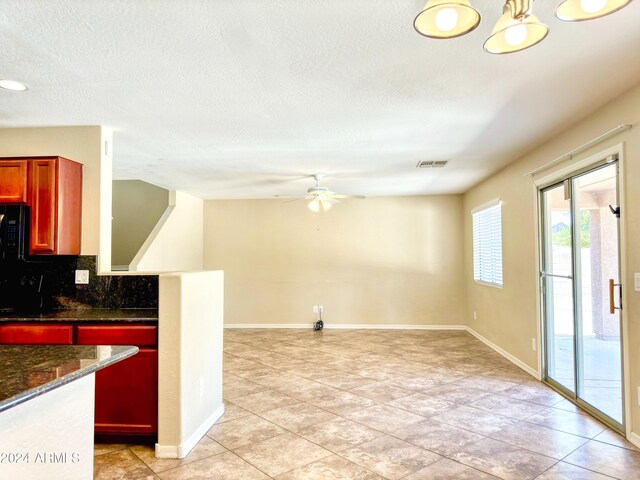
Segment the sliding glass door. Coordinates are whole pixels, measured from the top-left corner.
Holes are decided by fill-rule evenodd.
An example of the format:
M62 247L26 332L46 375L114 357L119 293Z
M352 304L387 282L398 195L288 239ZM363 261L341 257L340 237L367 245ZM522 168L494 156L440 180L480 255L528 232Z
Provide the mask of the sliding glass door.
M619 264L618 164L614 157L608 161L541 190L542 259L540 275L542 284L545 339L545 380L580 405L598 416L615 429L621 430L623 423L622 349L621 332Z
M543 191L544 219L544 245L543 266L541 276L545 289L545 304L547 363L547 376L570 392L575 392L575 349L573 255L571 238L573 230L570 199L565 197L565 185L559 184Z

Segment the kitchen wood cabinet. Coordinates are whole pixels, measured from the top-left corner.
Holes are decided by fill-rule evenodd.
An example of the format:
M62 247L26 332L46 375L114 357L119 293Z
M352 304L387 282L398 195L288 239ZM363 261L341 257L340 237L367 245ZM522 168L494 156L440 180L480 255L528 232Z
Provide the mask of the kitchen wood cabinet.
M19 158L0 158L0 204L7 203L25 204L30 207L29 255L80 255L81 244L82 165L66 158L55 156L49 157Z
M81 209L82 187L82 165L61 157L44 157L28 160L28 203L30 207L30 237L29 254L34 255L42 254L61 255L79 255L81 244Z
M132 345L140 347L143 346L155 346L157 343L157 327L152 325L128 325L124 326L118 325L84 325L78 326L77 339L77 344L100 345Z
M70 325L48 324L29 325L25 324L0 324L0 344L22 344L26 345L47 344L69 345L73 344L73 327Z
M152 325L81 325L77 327L76 344L133 345L141 348L136 355L96 373L95 433L99 435L153 435L157 433L158 371L157 327Z
M0 160L0 204L27 204L27 191L28 165L26 160Z
M157 395L158 361L158 349L141 348L137 354L129 358L96 373L95 434L124 435L152 435L157 433L157 413L158 399Z
M130 345L139 346L139 351L136 355L96 372L95 385L95 435L112 438L133 436L140 437L152 437L157 434L158 400L158 368L157 325L141 324L80 324L76 323L61 324L33 323L0 323L0 344Z

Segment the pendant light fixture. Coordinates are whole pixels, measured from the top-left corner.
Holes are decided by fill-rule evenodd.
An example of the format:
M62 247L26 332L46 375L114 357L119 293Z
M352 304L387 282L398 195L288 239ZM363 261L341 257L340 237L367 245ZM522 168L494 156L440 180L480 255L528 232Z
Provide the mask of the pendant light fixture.
M464 35L475 29L480 22L481 17L478 11L473 8L468 0L428 0L424 8L416 17L414 21L414 27L417 32L426 37L442 39L453 38Z
M631 2L631 0L564 0L556 9L555 14L560 20L572 22L589 20L602 17L620 10Z
M496 24L491 35L484 44L485 51L494 54L503 54L517 52L531 47L542 41L548 34L549 28L540 22L532 13L532 0L507 0L503 10L503 14Z
M534 0L506 0L503 10L503 14L496 24L491 35L484 43L484 50L493 54L503 54L521 51L540 43L548 34L549 28L538 20L532 11ZM480 13L471 6L469 0L428 0L424 8L414 19L414 28L420 34L430 38L445 39L459 37L474 30L480 22ZM554 13L562 21L582 21L598 18L616 12L629 4L633 0L562 0Z

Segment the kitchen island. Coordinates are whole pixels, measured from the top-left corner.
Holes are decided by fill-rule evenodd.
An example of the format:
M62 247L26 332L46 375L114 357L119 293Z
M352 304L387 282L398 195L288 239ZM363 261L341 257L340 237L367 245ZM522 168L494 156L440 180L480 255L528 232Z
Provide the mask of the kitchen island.
M138 348L129 346L29 345L0 346L0 478L33 479L92 479L93 472L95 372L132 356L138 352Z

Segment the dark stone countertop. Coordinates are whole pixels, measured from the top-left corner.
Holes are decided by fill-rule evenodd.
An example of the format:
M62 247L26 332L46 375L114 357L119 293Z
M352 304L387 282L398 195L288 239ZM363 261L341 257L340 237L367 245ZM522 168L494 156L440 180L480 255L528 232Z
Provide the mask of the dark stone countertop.
M31 346L0 346L0 413L40 395L111 365L134 355L138 352L138 348L131 346L91 346L57 345L53 346L37 345Z
M158 311L155 309L65 309L63 310L55 310L40 312L22 312L18 311L4 312L0 311L0 323L5 322L60 322L115 323L140 322L158 322Z

